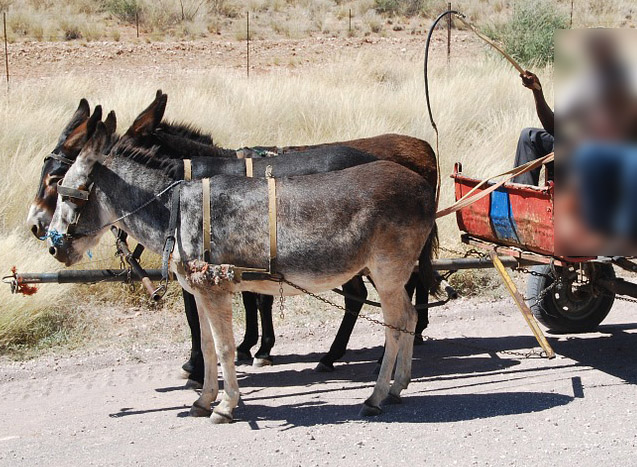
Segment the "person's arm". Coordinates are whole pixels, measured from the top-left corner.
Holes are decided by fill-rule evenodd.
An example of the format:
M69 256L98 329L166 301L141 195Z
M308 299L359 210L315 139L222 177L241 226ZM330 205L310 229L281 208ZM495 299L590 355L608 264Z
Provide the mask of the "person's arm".
M545 130L552 135L554 135L554 113L547 103L543 93L541 84L537 76L528 70L519 76L522 78L523 85L533 91L537 115Z

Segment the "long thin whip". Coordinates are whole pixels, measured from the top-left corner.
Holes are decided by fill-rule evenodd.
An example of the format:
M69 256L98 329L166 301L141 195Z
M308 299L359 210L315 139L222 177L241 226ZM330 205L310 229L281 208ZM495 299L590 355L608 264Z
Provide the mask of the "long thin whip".
M428 63L430 43L434 29L443 18L448 15L452 15L458 19L481 39L500 53L520 74L524 74L525 70L499 45L479 31L475 26L467 21L465 15L455 10L447 10L439 15L434 21L428 32L425 48L424 69L425 93L428 112L431 124L434 130L436 138L437 174L438 178L437 182L436 199L436 209L438 209L441 182L440 165L439 138L439 132L433 117L429 94L428 77ZM534 84L534 89L539 89L538 85Z

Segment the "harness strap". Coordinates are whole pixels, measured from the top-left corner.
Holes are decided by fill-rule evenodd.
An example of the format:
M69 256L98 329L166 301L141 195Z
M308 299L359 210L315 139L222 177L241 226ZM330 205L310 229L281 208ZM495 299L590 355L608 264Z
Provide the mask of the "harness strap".
M275 272L277 253L277 208L276 204L277 200L276 195L276 179L272 175L272 171L271 166L268 166L266 170L266 174L268 186L268 203L269 225L269 238L270 242L269 253L269 270L271 274Z
M64 197L72 198L86 201L89 197L90 193L90 189L86 190L77 189L69 187L62 186L64 179L60 179L57 184L57 190L58 194Z
M203 206L203 226L202 224L203 232L203 257L204 261L208 262L210 261L211 243L211 218L210 195L210 178L202 178L202 190L203 198L202 202Z
M183 160L184 170L184 180L187 181L191 181L192 179L192 160L190 159L185 159Z
M170 216L168 230L162 253L162 280L168 280L168 270L170 258L171 255L174 250L176 240L175 233L176 235L177 222L179 217L180 199L180 195L181 185L177 185L173 191L171 199L171 203Z
M245 158L246 172L246 176L250 178L253 178L253 159L251 158Z
M45 163L48 159L54 159L59 161L67 165L71 166L74 162L74 160L66 157L59 154L53 153L48 154L44 159Z

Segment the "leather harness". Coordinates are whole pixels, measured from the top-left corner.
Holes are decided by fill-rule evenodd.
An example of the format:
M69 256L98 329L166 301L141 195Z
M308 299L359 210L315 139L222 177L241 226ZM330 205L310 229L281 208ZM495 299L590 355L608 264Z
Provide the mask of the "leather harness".
M277 249L277 220L276 197L276 180L272 175L272 167L268 166L265 173L268 184L268 218L270 243L268 263L268 269L258 268L234 268L240 275L244 272L266 273L269 278L277 276L275 271L276 267ZM203 240L202 257L208 264L210 261L212 248L210 234L212 225L211 221L210 202L210 178L205 178L201 180L202 204L202 220ZM246 158L246 177L250 178L254 178L254 167L251 158ZM186 172L186 165L193 170L189 160L187 165L184 160L184 175ZM171 212L175 210L173 205Z

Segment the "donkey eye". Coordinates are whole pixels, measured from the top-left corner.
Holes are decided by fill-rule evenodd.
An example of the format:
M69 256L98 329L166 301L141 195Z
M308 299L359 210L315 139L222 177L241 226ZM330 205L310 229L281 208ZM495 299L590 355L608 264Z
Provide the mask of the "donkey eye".
M63 179L64 177L61 175L50 175L49 178L49 184L52 185L57 185L59 181Z

